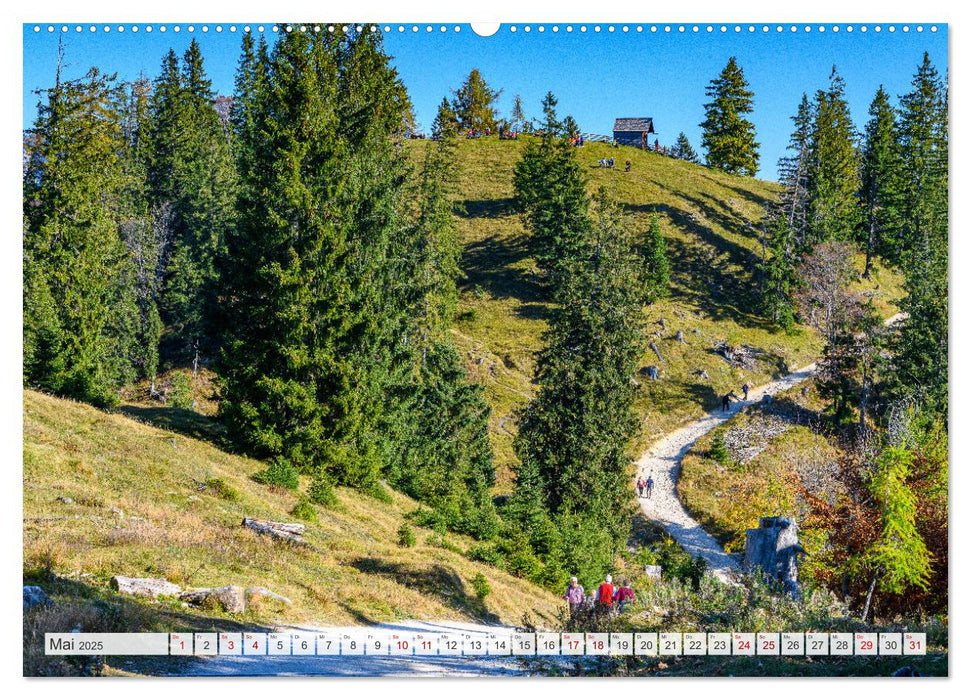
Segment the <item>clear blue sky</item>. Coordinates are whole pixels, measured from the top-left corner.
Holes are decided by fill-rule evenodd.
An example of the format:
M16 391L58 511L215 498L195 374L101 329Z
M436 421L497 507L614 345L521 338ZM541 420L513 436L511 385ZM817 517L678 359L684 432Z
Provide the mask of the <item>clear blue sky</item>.
M584 131L610 134L614 117L653 116L661 144L671 144L683 129L698 150L706 84L720 72L729 57L735 54L755 94L754 122L761 147L761 177L775 178L777 159L783 154L791 127L790 119L803 93L826 87L831 66L835 64L845 79L851 110L858 129L866 123L868 104L881 83L893 97L905 93L925 49L942 75L947 70L947 26L941 23L933 34L926 22L924 31L884 31L847 32L844 24L837 33L828 24L826 32L800 30L763 33L759 24L755 33L719 30L720 24L709 34L701 24L699 32L662 31L634 31L596 32L590 23L585 31L547 31L511 32L506 25L493 37L478 37L464 24L461 32L422 31L386 34L385 44L412 98L419 124L427 130L443 96L458 87L471 68L478 67L492 87L503 89L499 109L508 115L515 93L523 96L528 117L539 115L542 96L551 89L558 96L561 115L573 114ZM163 54L171 47L181 54L193 36L198 39L216 92L231 94L241 32L202 32L199 24L191 34L188 30L146 33L142 24L138 33L101 30L76 33L72 24L66 35L66 77L77 77L94 65L123 79L157 75ZM35 33L31 24L24 26L24 126L29 126L36 113L37 96L31 91L53 84L58 31Z

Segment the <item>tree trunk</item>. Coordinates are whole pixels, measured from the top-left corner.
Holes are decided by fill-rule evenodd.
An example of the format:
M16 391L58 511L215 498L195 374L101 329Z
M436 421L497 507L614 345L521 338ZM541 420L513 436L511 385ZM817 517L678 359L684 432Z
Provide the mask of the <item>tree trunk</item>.
M276 538L295 543L300 544L304 543L303 537L304 525L297 523L284 523L251 518L244 518L242 522L243 526L253 530L261 534L268 534Z
M115 590L130 595L154 598L163 595L178 595L182 590L179 586L164 579L140 578L131 578L123 576L116 576L111 579L111 585Z
M865 623L868 617L878 576L878 572L874 572L873 576L871 580L861 617L863 622Z

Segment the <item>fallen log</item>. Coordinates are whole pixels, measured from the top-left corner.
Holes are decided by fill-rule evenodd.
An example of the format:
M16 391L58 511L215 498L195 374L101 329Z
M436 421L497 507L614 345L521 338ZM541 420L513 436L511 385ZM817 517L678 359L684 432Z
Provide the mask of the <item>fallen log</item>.
M192 605L218 607L227 612L236 613L245 611L245 602L243 589L238 586L230 585L218 588L211 588L185 592L180 595L181 600Z
M286 606L291 606L292 602L289 598L275 593L267 588L261 586L246 588L245 595L247 608L253 605L258 605L263 598L270 599L279 602Z
M130 595L155 598L164 595L178 595L183 590L179 586L164 579L142 578L133 578L122 576L114 576L111 580L111 587L120 592Z
M261 534L267 534L279 539L299 544L304 544L303 534L305 526L299 523L285 523L252 518L244 518L242 522L243 526L253 530Z

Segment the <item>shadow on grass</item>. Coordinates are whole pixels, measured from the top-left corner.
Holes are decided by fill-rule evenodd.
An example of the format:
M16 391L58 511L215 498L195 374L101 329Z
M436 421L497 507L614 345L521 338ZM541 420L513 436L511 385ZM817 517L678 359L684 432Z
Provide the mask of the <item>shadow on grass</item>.
M25 676L67 676L100 675L106 658L112 667L144 675L180 675L186 673L194 661L187 657L135 657L47 656L44 652L44 633L51 632L117 633L146 632L271 632L272 628L256 623L245 616L219 617L197 609L182 609L176 599L158 601L127 596L105 587L59 576L44 568L24 569L23 584L40 586L55 602L50 606L36 606L23 612L23 637L24 641L23 672Z
M495 198L497 199L475 200L463 200L456 208L456 213L465 218L496 218L502 216L512 215L516 213L516 204L514 198Z
M422 567L392 562L374 557L365 557L351 561L350 565L363 573L385 577L399 584L424 595L436 597L450 607L480 621L490 624L497 624L502 622L498 616L488 610L482 600L469 594L460 576L452 569L440 564Z
M225 447L224 430L222 425L211 418L190 410L168 406L140 406L127 404L119 407L116 411L123 415L168 431L178 433L184 436L212 443L220 447Z
M465 275L465 280L461 283L462 291L473 291L477 288L485 289L493 298L516 298L523 302L539 302L543 300L543 294L539 284L527 270L523 269L523 261L531 257L525 236L512 237L492 235L484 239L466 245L461 256L460 265Z

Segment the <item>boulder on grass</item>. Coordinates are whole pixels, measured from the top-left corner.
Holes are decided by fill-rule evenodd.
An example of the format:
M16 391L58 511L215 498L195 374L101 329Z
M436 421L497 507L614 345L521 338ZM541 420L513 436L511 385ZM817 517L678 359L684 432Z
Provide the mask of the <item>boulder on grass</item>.
M271 600L280 603L285 606L292 606L292 601L284 596L277 594L262 586L246 588L245 595L245 603L247 608L261 605L264 600Z
M23 610L27 610L38 606L53 607L53 601L46 593L43 589L38 586L30 585L25 585L23 588Z

